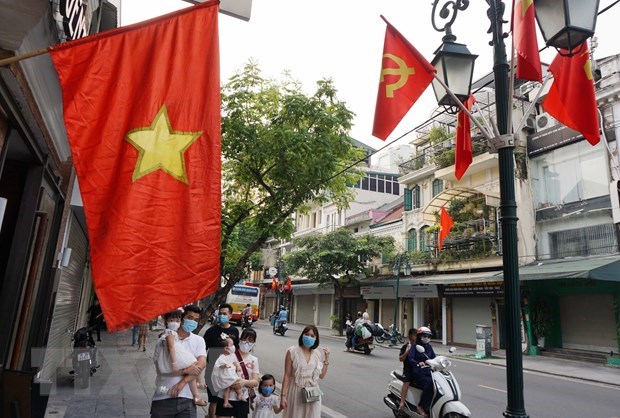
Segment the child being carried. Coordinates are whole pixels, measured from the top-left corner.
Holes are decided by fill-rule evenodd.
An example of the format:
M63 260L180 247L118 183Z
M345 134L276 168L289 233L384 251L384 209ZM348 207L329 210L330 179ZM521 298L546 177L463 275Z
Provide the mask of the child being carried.
M241 366L235 354L236 349L233 339L226 338L226 343L225 352L219 356L214 365L212 376L212 381L214 388L217 392L224 391L223 404L224 408L232 408L229 399L230 391L235 390L238 400L247 400L247 389L239 386L231 388L243 378L243 374Z

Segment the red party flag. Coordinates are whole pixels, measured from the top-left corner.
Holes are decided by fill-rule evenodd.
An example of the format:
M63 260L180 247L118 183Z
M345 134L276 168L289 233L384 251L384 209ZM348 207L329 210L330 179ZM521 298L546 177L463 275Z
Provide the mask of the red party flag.
M88 230L94 283L109 330L114 331L151 319L162 313L193 302L219 289L221 181L219 48L218 33L218 1L211 1L158 18L51 47L50 54L62 87L64 118L83 200Z
M458 112L457 119L455 158L455 177L460 180L470 165L472 161L471 121L468 115L462 110ZM472 93L469 98L464 104L467 109L471 111L472 107L476 100Z
M517 54L516 61L516 77L521 79L542 82L542 71L536 33L535 12L533 0L513 0L513 21L512 19L514 43Z
M553 73L554 79L549 92L542 105L545 110L556 119L568 127L579 132L593 145L597 144L600 140L600 128L589 52L586 42L573 50L575 54L571 57L558 54L549 67L549 71ZM568 54L568 51L562 51L562 54Z
M274 291L278 286L278 280L274 277L272 280L272 287L271 287Z
M289 293L292 289L292 282L290 276L286 282L286 288L288 292L289 290Z
M387 24L382 59L381 76L378 90L373 129L373 135L383 140L387 138L431 82L436 71L432 65L382 16Z
M443 242L449 234L451 229L454 224L453 220L445 209L446 208L442 207L440 215L440 225L441 229L440 229L438 246L439 250L442 250Z

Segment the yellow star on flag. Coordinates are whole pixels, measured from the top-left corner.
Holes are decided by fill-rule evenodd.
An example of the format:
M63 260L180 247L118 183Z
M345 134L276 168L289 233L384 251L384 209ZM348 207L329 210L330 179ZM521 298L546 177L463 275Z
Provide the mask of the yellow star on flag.
M127 133L126 140L138 150L139 154L132 178L133 182L150 173L160 169L174 178L189 185L185 164L184 153L203 132L183 132L173 131L169 119L166 106L162 104L150 127L137 128Z

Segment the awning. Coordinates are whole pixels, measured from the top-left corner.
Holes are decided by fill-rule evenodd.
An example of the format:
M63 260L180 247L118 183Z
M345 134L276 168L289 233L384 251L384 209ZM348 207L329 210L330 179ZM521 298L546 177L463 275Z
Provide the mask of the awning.
M491 271L489 272L468 273L454 274L440 274L421 277L408 277L400 279L400 285L433 284L439 284L443 285L447 284L466 283L476 283L502 281L501 272L495 271ZM378 283L372 283L375 286L393 286L397 283L395 278L393 279L383 280ZM370 285L371 283L366 283Z
M334 294L334 289L333 285L329 284L319 288L319 284L315 283L311 283L309 284L292 284L292 291L293 295L303 295L326 294Z
M545 261L540 261L533 265L523 266L519 268L519 275L521 280L541 280L570 278L600 280L609 281L620 281L620 255L605 257L574 258L561 260ZM497 277L498 281L503 279L503 274L501 271Z

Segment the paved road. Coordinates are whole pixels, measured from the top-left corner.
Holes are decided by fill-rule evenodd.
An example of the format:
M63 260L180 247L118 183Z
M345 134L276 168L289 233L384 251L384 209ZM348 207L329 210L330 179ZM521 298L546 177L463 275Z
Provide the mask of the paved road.
M393 416L381 399L385 394L390 370L400 368L396 350L379 347L369 356L353 353L345 353L342 340L323 335L320 343L329 347L332 352L329 373L321 385L325 393L323 401L327 408L350 418L388 418ZM527 412L531 418L620 418L620 387L525 371L524 376L524 394ZM455 373L463 391L463 400L476 418L500 418L506 407L506 380L504 367L469 361L454 357ZM283 374L284 353L287 347L297 343L299 330L290 330L286 337L274 336L268 327L260 323L255 326L258 333L258 343L255 350L260 362L261 373L273 373L279 381ZM576 363L580 368L588 365Z

